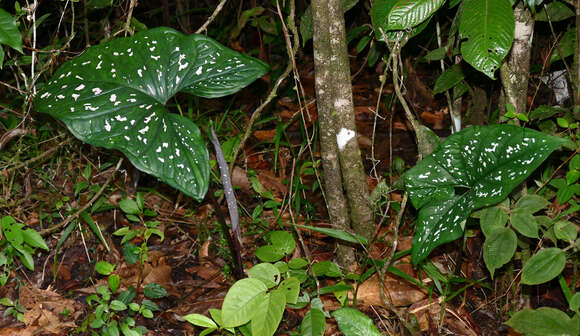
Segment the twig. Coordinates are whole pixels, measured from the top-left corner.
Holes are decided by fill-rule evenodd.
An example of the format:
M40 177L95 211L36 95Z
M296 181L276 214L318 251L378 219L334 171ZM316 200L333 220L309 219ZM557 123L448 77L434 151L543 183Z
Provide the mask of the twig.
M216 17L223 8L227 1L228 0L221 0L220 2L212 14L200 28L195 31L196 34L199 34L207 30L207 28Z
M44 237L53 233L68 225L72 221L76 219L79 215L93 204L103 193L105 188L109 185L113 178L115 174L119 169L123 161L123 158L120 158L114 170L105 182L94 196L83 206L79 209L73 214L68 216L65 220L51 227L41 231L40 235Z
M11 173L11 172L27 166L35 162L46 158L50 156L50 155L61 147L71 142L73 138L69 138L67 139L56 146L50 148L41 154L37 156L19 164L9 168L2 171L2 173L7 174Z

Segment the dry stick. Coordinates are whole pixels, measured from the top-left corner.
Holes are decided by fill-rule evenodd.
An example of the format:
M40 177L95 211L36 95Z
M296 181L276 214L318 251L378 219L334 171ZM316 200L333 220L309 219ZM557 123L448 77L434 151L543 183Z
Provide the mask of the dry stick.
M120 158L114 170L104 183L99 190L89 201L73 214L68 216L65 220L51 227L41 231L40 235L44 237L55 232L68 225L72 221L78 217L81 213L91 206L102 194L105 188L109 185L113 178L115 174L119 169L123 161L123 158Z
M401 223L403 214L406 208L406 204L408 199L408 195L409 194L405 193L402 200L400 209L395 221L393 231L393 240L390 254L383 265L382 269L378 268L377 269L378 274L380 278L380 286L379 286L381 298L389 310L391 310L403 324L408 331L413 335L415 335L414 329L399 313L394 305L390 302L386 298L384 290L385 286L385 278L389 268L391 267L394 261L393 259L396 252L397 247L398 243L398 230Z
M71 142L73 138L69 138L67 139L56 146L52 147L43 153L37 156L19 164L9 168L2 171L2 173L7 174L11 173L11 172L27 166L35 162L46 158L61 147L62 146L67 144Z
M284 72L280 75L276 81L274 86L271 90L265 101L257 108L253 112L247 125L246 124L246 129L240 141L234 150L232 155L232 159L230 163L230 171L232 171L236 161L237 156L240 150L244 147L252 132L253 126L259 117L260 117L261 113L273 99L277 94L277 90L280 85L286 78L292 70L292 65L293 64L289 63L286 68Z
M400 49L397 45L392 52L390 59L392 60L393 77L393 81L394 87L397 97L403 108L406 116L412 127L417 141L418 153L418 162L422 160L422 158L424 151L423 137L417 119L413 115L406 101L401 92L399 82L398 65L399 61L396 56L400 54Z
M194 32L197 34L199 34L207 30L207 28L216 17L223 8L227 1L228 0L222 0L218 5L212 14L207 20L199 29Z

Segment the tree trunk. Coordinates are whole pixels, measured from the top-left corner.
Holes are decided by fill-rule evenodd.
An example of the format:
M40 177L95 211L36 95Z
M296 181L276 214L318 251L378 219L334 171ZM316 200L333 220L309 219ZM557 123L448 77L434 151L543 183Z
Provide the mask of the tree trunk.
M325 1L316 1L312 1L313 24L314 28L313 37L315 72L315 84L316 90L322 163L324 172L324 186L328 211L331 224L334 228L341 230L350 230L350 223L347 203L343 191L342 177L338 155L338 148L336 140L336 130L332 116L332 75L330 63L331 59L330 38L329 29L323 29L329 27L329 18L327 13ZM337 261L343 268L355 264L354 250L348 246L338 242Z
M510 104L514 106L516 115L520 113L526 114L527 110L527 96L529 72L531 52L531 44L533 36L534 20L529 9L520 1L514 9L515 26L514 35L514 42L507 61L502 64L501 71L501 78L504 89L505 99L505 104Z
M334 226L348 225L348 216L344 208L343 186L346 191L353 231L369 238L374 228L372 208L368 199L368 188L360 151L357 141L349 63L347 51L345 26L341 0L312 0L316 86L323 164L329 212ZM336 205L330 203L336 201Z
M368 198L369 194L368 187L360 150L356 135L356 131L349 59L347 50L345 24L343 11L340 0L328 0L328 4L330 23L329 27L331 36L330 43L332 54L331 63L334 88L333 106L335 110L337 137L342 174L351 212L351 218L355 232L369 238L374 228L373 211ZM344 134L347 138L339 138Z

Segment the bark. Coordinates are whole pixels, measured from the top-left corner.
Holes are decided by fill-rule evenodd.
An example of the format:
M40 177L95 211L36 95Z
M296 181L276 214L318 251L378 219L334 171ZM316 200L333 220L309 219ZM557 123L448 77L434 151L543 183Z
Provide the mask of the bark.
M342 185L342 177L338 154L338 146L336 140L336 129L332 115L332 86L333 80L331 71L331 61L332 53L330 47L329 19L328 15L327 4L326 0L314 0L312 4L313 22L313 37L315 72L315 83L319 121L320 139L322 162L324 173L324 188L331 225L335 228L341 230L350 230L350 223L347 204ZM355 264L354 250L348 246L338 243L337 260L340 265L344 267Z
M346 191L351 213L352 226L355 232L368 238L372 233L374 227L373 210L368 198L369 194L368 187L360 150L356 135L356 126L355 122L350 69L346 40L345 23L341 0L328 0L330 38L332 79L333 89L333 105L336 123L337 136L346 135L347 138L337 139L339 147L339 154L343 181ZM341 142L348 139L343 145Z
M510 104L514 106L516 114L521 113L526 114L527 110L527 96L529 72L531 52L531 44L533 36L534 20L529 9L521 1L514 9L515 26L514 35L514 41L508 59L501 67L501 78L504 89L505 100L505 104Z

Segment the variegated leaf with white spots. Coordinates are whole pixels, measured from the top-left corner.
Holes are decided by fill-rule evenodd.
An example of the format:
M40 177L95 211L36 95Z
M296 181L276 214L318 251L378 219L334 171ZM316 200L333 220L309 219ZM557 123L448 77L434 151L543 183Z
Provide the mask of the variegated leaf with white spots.
M419 211L418 221L412 247L412 257L414 265L426 258L435 247L459 238L463 231L464 222L471 212L477 209L497 203L503 199L541 164L552 151L563 143L561 139L533 130L511 125L494 125L492 126L472 126L448 137L433 153L407 172L404 177L405 187L409 194L412 203Z
M110 42L87 49L82 55L67 62L60 67L49 82L40 90L35 101L36 111L47 113L62 121L77 138L92 145L121 150L138 169L155 176L166 183L199 200L203 198L207 190L209 181L209 156L199 129L190 119L167 112L164 105L177 92L186 92L208 98L219 97L236 92L264 74L269 67L259 60L246 56L225 47L203 35L184 35L172 29L163 27L146 31L131 37L115 39Z

